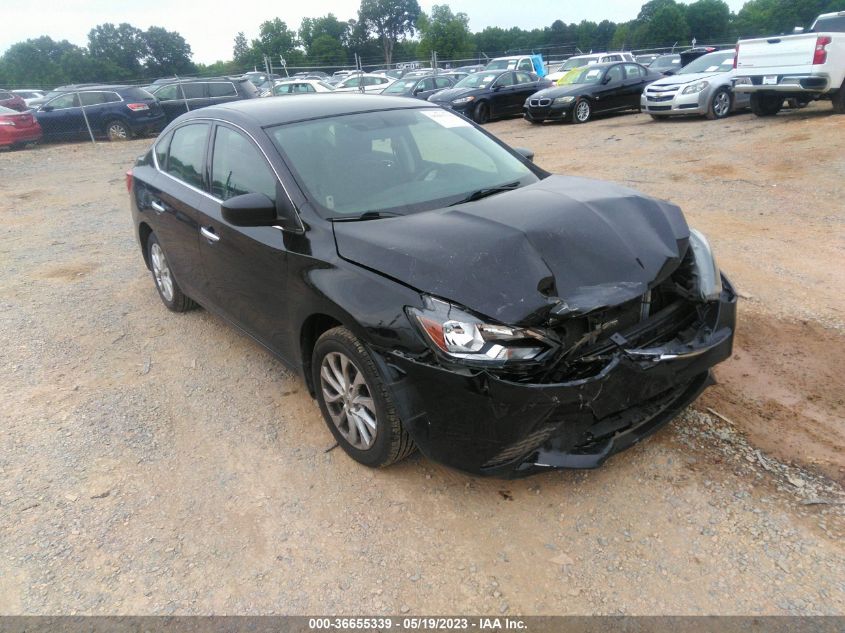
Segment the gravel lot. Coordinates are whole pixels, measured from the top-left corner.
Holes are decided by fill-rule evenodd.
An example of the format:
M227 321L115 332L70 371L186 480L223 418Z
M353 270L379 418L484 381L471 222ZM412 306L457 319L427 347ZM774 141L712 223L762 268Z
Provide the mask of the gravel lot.
M546 169L619 181L681 204L691 223L710 235L721 264L744 294L736 355L717 372L721 382L664 431L595 471L554 473L515 482L470 478L416 456L388 470L372 471L357 465L338 450L302 383L251 341L203 310L174 316L161 305L132 235L123 174L150 140L113 144L71 144L0 153L0 417L0 614L494 613L521 614L845 614L843 358L845 295L843 220L845 117L833 117L826 103L764 121L742 114L721 122L689 120L654 123L645 114L610 117L581 126L503 121L487 126L511 144L531 147Z

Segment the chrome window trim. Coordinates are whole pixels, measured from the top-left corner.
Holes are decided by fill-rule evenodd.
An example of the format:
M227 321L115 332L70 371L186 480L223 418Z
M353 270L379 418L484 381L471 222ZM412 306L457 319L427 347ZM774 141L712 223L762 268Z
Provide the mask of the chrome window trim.
M185 122L174 128L169 132L173 133L177 130L187 125L194 124L199 122L220 123L231 126L239 130L249 138L255 146L261 153L291 204L299 224L301 231L305 232L305 227L297 207L289 193L283 181L264 150L257 142L253 135L240 126L234 123L220 119L214 118L198 117ZM222 205L224 201L209 193L181 180L162 170L158 162L155 148L159 139L153 145L153 150L152 155L155 168L159 173L164 175L198 193ZM276 226L272 228L278 228L283 231L282 227Z

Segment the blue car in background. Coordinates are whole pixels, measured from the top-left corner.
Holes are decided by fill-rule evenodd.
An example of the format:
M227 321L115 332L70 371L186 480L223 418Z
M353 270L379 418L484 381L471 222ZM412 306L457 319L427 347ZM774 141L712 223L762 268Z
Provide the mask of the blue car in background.
M66 140L89 137L88 124L95 136L116 140L124 140L135 136L159 133L167 123L165 114L157 98L142 88L122 85L88 85L68 88L39 106L34 113L42 129L44 140Z

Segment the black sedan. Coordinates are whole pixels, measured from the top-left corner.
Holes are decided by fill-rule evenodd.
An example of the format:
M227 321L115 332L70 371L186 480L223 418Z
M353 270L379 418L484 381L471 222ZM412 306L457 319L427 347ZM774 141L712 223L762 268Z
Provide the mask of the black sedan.
M392 83L379 94L383 95L413 97L425 100L432 95L441 90L449 88L453 86L455 82L453 79L443 76L428 75L428 76L404 78L398 79Z
M518 71L487 71L469 75L457 83L453 88L441 91L431 96L429 101L455 110L481 124L495 118L521 115L524 100L538 90L551 84L551 82L538 78L535 74Z
M663 77L660 73L653 72L639 64L627 62L596 64L573 70L562 78L556 86L539 91L524 102L524 118L530 122L539 123L548 120L570 120L577 123L584 123L590 120L594 114L632 110L639 110L641 95L646 85Z
M710 383L710 367L731 355L737 295L718 269L706 238L688 227L679 208L608 182L552 175L465 118L414 99L355 94L241 101L188 113L172 123L127 175L136 238L163 304L178 313L200 304L234 323L303 377L337 443L354 459L368 466L386 466L419 449L430 458L476 473L513 477L554 468L594 467L666 424Z

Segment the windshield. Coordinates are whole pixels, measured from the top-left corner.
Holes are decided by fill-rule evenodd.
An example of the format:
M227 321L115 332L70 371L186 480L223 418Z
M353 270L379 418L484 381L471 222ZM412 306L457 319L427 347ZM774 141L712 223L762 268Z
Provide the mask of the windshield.
M727 51L725 52L713 53L702 56L681 69L677 74L689 74L719 72L730 72L733 68L734 51Z
M419 80L418 78L405 80L401 79L394 82L383 91L383 94L402 94L413 89L413 88Z
M658 69L663 68L671 68L680 66L680 55L668 55L659 57L650 64L650 68L654 68Z
M524 163L463 118L439 108L415 108L351 114L281 125L267 131L293 171L297 180L309 199L324 217L334 218L353 217L371 211L403 214L440 208L459 201L478 190L514 183L520 186L536 182L538 178Z
M603 72L603 68L586 67L571 70L557 81L557 85L586 84L592 84L599 83Z
M567 71L576 68L582 67L587 65L590 63L596 63L597 60L595 58L583 57L572 57L565 62L560 68L559 71Z
M517 59L497 59L499 60L494 60L488 63L485 70L500 70L515 69L517 64Z
M482 72L469 75L458 82L453 88L486 88L495 81L499 74Z

